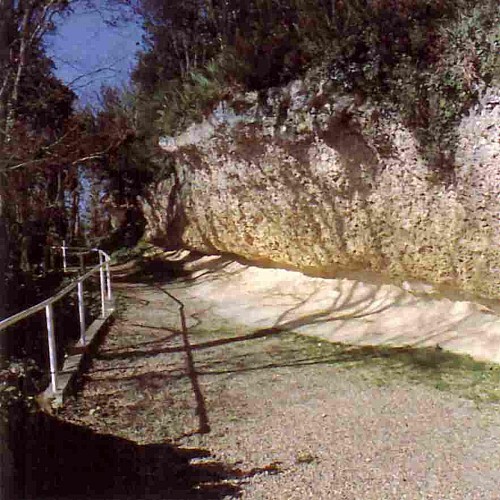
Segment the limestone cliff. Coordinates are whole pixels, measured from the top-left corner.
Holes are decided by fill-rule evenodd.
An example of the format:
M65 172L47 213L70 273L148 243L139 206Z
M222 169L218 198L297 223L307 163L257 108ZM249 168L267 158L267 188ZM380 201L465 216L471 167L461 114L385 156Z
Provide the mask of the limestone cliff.
M449 285L490 298L500 295L500 89L490 89L484 92L478 104L460 123L454 169L442 175L424 161L412 132L403 126L397 116L355 96L335 94L321 78L293 82L285 88L270 90L264 98L250 92L220 104L216 111L202 123L192 126L180 136L161 139L166 153L175 156L175 173L152 187L143 204L147 225L146 238L167 247L182 246L208 252L229 252L250 259L264 260L318 274L333 275L340 271L364 269L383 273L398 279L409 278Z

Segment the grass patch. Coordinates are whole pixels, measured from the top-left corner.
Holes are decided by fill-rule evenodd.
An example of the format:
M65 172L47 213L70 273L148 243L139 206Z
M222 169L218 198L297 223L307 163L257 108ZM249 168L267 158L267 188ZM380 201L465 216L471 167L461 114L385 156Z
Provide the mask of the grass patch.
M226 325L220 324L191 334L192 344L204 344L208 346L213 342L212 355L207 356L213 360L220 358L219 348L224 350L224 358L215 363L218 369L229 373L249 370L322 365L333 365L341 369L357 370L363 378L374 385L381 386L403 382L423 385L477 402L488 403L500 403L500 365L479 361L467 355L460 355L438 348L423 348L379 346L356 346L338 343L332 343L316 338L290 332L282 332L272 329L249 333L241 329L230 328Z
M367 382L379 386L401 383L419 384L480 403L500 403L500 365L476 360L469 356L456 354L437 348L424 348L377 346L356 346L338 343L333 343L291 332L283 332L271 329L258 332L249 332L219 324L193 333L190 340L195 344L206 345L212 354L205 352L205 360L210 368L230 373L289 367L332 365L344 370L356 370Z
M338 365L344 368L355 368L360 370L367 380L371 380L377 385L396 383L400 380L421 384L478 402L496 403L500 402L500 365L478 361L469 356L456 354L444 350L433 348L392 347L382 346L352 346L341 344L333 344L290 333L294 343L301 345L305 354L312 359L323 358L325 363Z

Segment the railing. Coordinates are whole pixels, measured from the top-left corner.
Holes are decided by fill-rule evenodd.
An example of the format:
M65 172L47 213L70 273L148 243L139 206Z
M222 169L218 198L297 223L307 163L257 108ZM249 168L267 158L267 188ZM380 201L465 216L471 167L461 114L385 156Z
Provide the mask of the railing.
M49 356L51 387L53 392L57 392L57 378L58 374L57 351L54 324L54 304L75 290L77 290L80 333L79 344L86 347L86 331L84 293L84 282L99 272L100 278L100 287L101 317L104 318L111 307L112 296L110 266L110 256L100 249L93 249L83 252L81 247L68 247L64 245L60 248L62 253L64 271L68 270L67 261L68 251L79 250L79 254L97 252L99 256L99 264L75 279L72 283L56 294L40 303L5 319L0 322L0 335L7 328L41 311L45 310Z

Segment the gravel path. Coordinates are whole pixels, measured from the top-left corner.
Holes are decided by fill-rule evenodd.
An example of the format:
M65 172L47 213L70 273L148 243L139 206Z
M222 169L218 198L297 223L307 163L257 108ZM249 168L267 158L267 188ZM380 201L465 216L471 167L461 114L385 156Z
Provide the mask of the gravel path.
M110 330L84 381L81 394L62 411L60 418L143 445L168 443L180 450L193 450L190 465L206 472L190 490L168 490L153 478L136 498L349 499L377 500L386 499L500 499L500 412L496 406L476 403L412 380L373 361L369 350L341 348L337 345L277 329L248 327L214 311L211 301L191 301L193 284L186 277L170 284L122 282L118 285L123 311Z

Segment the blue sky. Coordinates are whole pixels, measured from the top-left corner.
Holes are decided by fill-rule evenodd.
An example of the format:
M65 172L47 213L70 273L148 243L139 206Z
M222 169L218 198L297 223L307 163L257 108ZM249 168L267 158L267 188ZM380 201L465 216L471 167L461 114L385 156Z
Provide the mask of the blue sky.
M55 33L48 36L45 43L48 54L54 61L56 65L56 74L75 91L80 98L81 104L96 104L99 91L102 85L114 85L121 86L126 85L129 80L130 72L136 62L136 53L140 50L143 33L140 20L129 13L122 10L111 11L104 8L90 10L80 4L74 12L57 21L57 29ZM120 21L117 27L110 27L105 23L118 14L125 14L128 19ZM99 0L96 6L103 7L105 1Z

